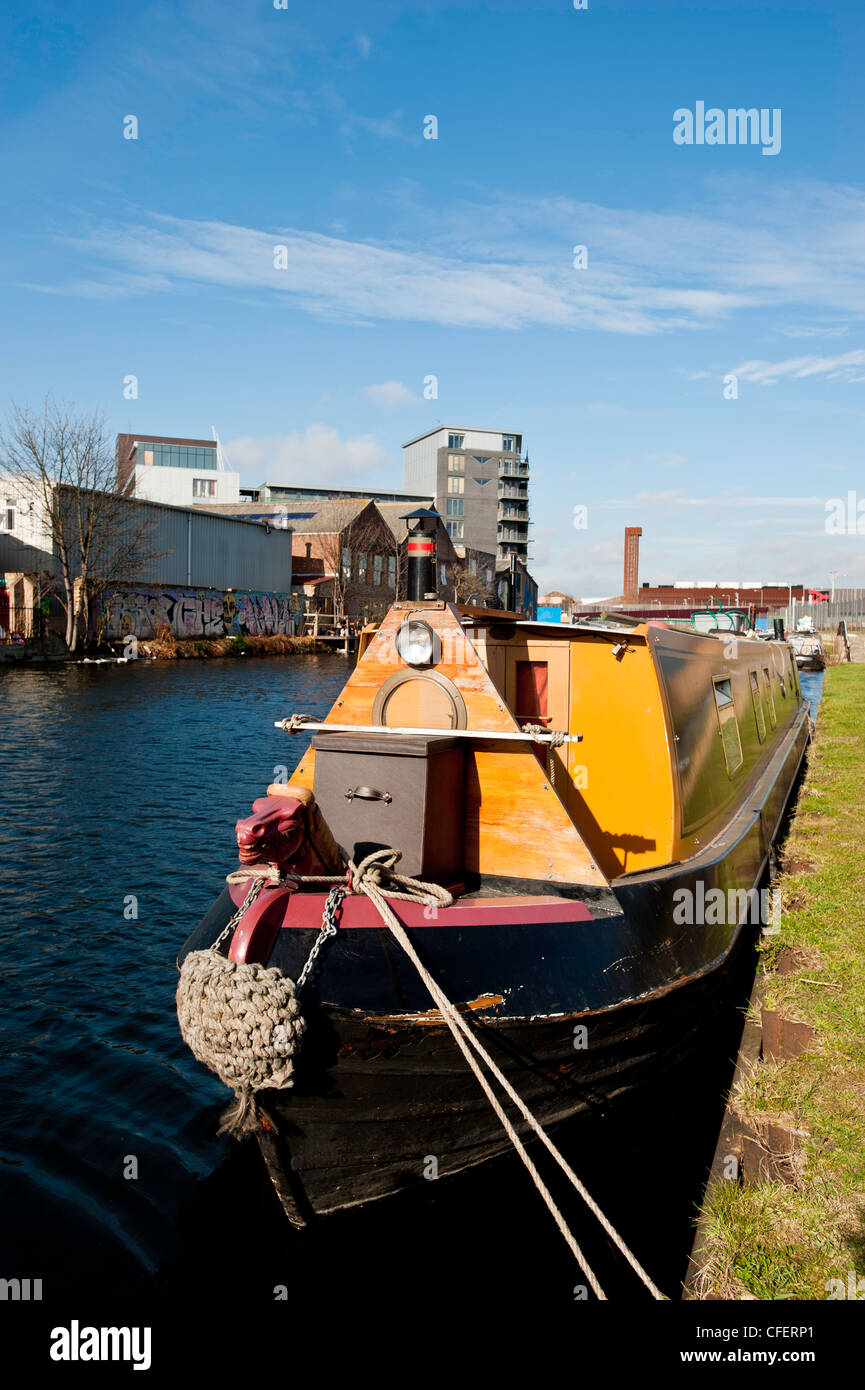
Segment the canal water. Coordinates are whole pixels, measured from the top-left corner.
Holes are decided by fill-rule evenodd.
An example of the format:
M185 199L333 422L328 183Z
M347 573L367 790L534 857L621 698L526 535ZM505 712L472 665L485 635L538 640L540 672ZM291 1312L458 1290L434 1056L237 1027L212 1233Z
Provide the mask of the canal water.
M349 1279L356 1298L390 1309L422 1300L432 1313L473 1300L481 1283L503 1306L572 1309L580 1275L524 1171L515 1159L327 1220L301 1234L288 1228L253 1146L214 1137L227 1092L190 1054L179 1037L174 1010L175 952L218 892L236 858L233 825L283 765L291 769L306 744L274 729L274 720L295 711L324 716L347 678L344 658L325 655L273 660L86 665L7 671L0 676L0 892L3 994L0 1015L0 1277L43 1279L43 1296L222 1300L228 1295L271 1301L275 1286L286 1288L293 1310L322 1308ZM564 1151L661 1287L675 1299L685 1272L693 1213L712 1154L755 957L749 944L731 989L727 1021L695 1063L577 1133L561 1132ZM645 1296L610 1247L549 1174L573 1227L613 1294ZM802 678L815 715L823 676Z

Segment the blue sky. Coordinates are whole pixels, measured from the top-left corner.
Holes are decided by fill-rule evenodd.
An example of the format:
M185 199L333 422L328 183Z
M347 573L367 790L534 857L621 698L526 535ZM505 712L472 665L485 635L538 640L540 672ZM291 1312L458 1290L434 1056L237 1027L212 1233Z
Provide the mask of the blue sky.
M657 582L679 579L803 580L865 586L865 536L826 534L826 501L865 491L862 451L865 379L864 30L857 3L686 3L543 0L538 3L286 3L232 3L25 5L1 21L0 164L4 197L1 412L50 394L104 412L108 429L207 437L213 424L246 482L283 478L352 486L402 486L401 443L441 421L521 430L533 464L533 567L540 582L586 596L619 591L623 526L642 525L641 577ZM781 108L781 152L767 157L758 145L675 145L673 111L707 107ZM424 116L438 117L438 140L423 139ZM288 268L274 270L273 246L288 246ZM424 377L438 377L438 400L423 399ZM125 116L138 117L138 140L123 139ZM138 400L123 399L123 379L138 377ZM576 505L588 507L588 529L572 527ZM738 376L738 398L724 399L724 377ZM573 246L587 246L588 266L573 267Z

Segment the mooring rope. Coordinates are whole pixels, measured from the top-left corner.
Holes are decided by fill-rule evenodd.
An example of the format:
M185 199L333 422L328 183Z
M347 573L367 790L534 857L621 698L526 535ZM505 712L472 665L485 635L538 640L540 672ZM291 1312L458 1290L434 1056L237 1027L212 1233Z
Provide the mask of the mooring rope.
M351 892L365 894L373 902L390 931L408 956L437 1006L508 1136L524 1163L563 1236L599 1299L606 1297L542 1179L469 1048L473 1048L508 1095L640 1279L656 1299L663 1300L664 1296L641 1265L491 1056L420 960L404 928L388 905L387 898L420 901L431 887L439 894L444 890L393 873L393 867L400 855L397 850L380 850L368 856L357 867L351 866ZM390 879L398 881L409 891L393 892L387 885Z
M541 746L550 748L549 763L549 773L551 785L555 791L556 783L556 760L552 751L563 746L565 742L565 734L561 731L548 731L542 724L529 722L521 726L523 732L531 735L533 742ZM547 738L541 739L538 735L547 735Z

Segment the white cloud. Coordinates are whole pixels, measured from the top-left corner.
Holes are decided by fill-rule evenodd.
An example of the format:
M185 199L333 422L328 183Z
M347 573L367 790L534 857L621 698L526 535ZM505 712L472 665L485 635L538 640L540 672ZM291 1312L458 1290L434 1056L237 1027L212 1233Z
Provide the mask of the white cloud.
M610 538L596 543L588 549L583 559L584 563L589 563L593 566L608 564L621 567L623 556L623 544L620 538Z
M375 437L368 434L342 438L336 429L320 424L311 424L305 430L289 434L263 437L240 437L225 443L225 452L232 466L244 473L247 478L259 483L264 481L329 484L335 486L349 479L357 479L389 461L387 452Z
M359 113L349 112L340 124L340 133L349 137L358 132L373 134L384 139L406 141L410 143L419 143L421 138L417 129L411 130L404 125L404 112L398 111L389 117L370 117Z
M777 362L758 360L747 361L733 369L734 374L743 380L765 385L773 385L785 377L795 380L816 376L822 376L831 381L857 382L865 379L859 369L865 366L865 350L856 350L833 357L824 357L813 355L792 358Z
M849 331L848 326L832 326L816 324L807 326L793 326L780 328L776 331L782 336L793 338L816 338L827 339L845 336Z
M649 461L660 464L661 467L668 468L678 468L687 465L688 461L687 457L680 453L673 451L667 451L660 454L653 454L649 456Z
M91 263L87 271L52 291L100 297L156 291L188 292L204 285L281 297L315 315L351 321L396 320L514 330L530 325L601 330L633 335L715 325L742 310L791 310L851 321L865 316L865 195L838 186L792 184L767 191L764 183L729 183L734 191L725 202L722 183L709 185L699 213L606 207L560 198L525 199L492 195L485 200L454 202L432 215L421 190L402 184L394 191L391 241L323 234L306 228L265 229L161 216L135 216L125 225L103 226L65 245L77 248ZM400 126L401 112L384 119L354 116L336 94L333 104L346 129L371 130L392 138L418 138ZM578 243L589 246L589 269L573 269L572 246ZM839 361L848 374L854 359L848 354L839 359L791 359L795 363ZM274 269L274 246L285 246L286 268ZM752 362L745 369L776 371L788 365Z
M387 381L379 384L372 384L364 388L364 394L376 404L393 407L411 404L415 404L421 399L403 383L399 381Z
M647 288L629 282L625 272L612 268L588 277L559 265L491 262L470 257L348 239L293 229L268 232L221 223L154 217L151 225L105 227L82 239L68 239L66 243L110 266L50 290L100 298L153 291L185 291L217 284L227 289L264 292L294 300L313 315L352 321L401 320L513 330L529 325L593 328L630 334L650 334L665 328L694 326L748 302L735 293ZM275 247L284 247L282 268L274 268Z
M358 52L363 59L367 59L370 54L372 45L370 40L365 34L357 34L355 37L355 43Z
M633 499L629 499L628 505L634 502L646 505L688 502L679 490L670 489L652 493L647 491L638 492Z

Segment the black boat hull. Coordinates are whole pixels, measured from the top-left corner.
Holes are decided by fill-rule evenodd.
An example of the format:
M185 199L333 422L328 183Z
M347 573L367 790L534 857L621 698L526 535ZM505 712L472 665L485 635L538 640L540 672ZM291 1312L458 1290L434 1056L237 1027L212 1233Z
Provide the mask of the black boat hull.
M761 885L806 748L811 726L804 711L724 833L689 862L617 879L603 915L580 902L571 920L494 927L432 924L408 928L419 954L452 1001L468 1013L514 1087L545 1127L599 1108L711 1041L713 1018L730 1006L722 985L744 918L677 922L675 904L711 891L754 890ZM258 1139L287 1216L295 1223L374 1199L491 1159L509 1142L410 962L383 927L344 929L328 942L302 1004L308 1024L292 1090L260 1093ZM296 979L319 929L322 896L309 895L309 926L280 929L267 962ZM212 943L236 906L226 890L180 954Z

